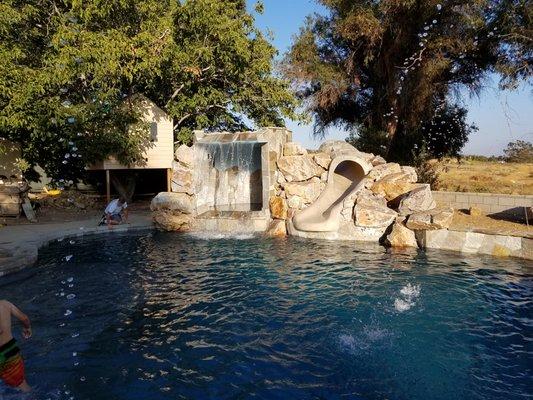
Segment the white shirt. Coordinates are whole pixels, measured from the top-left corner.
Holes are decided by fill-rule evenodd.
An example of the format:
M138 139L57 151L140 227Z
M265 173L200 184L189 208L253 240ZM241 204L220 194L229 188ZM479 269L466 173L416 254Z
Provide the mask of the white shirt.
M116 214L120 214L123 210L127 208L127 203L125 202L120 205L117 203L119 203L119 199L113 199L107 206L104 213L113 215Z

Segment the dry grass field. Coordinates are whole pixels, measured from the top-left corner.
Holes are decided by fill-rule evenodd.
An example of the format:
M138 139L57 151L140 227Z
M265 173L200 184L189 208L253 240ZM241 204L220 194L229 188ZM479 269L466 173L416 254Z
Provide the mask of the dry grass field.
M444 191L474 192L512 194L533 195L533 163L505 163L486 161L464 160L458 161L455 159L446 159L439 162L435 162L435 167L438 172L438 178L434 185L434 189Z

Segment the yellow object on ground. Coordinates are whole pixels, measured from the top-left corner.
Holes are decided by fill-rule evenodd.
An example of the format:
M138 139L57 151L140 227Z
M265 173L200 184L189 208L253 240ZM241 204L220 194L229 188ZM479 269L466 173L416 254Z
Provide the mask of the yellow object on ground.
M62 192L61 190L55 189L50 189L50 190L45 187L43 187L44 192L48 195L52 196L56 196L61 194Z

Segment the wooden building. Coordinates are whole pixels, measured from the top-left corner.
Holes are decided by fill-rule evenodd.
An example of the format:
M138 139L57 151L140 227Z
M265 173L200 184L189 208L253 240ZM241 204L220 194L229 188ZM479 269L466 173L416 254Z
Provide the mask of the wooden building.
M142 114L142 118L143 122L148 124L150 139L150 143L145 152L144 158L137 163L132 165L123 165L113 157L88 167L89 171L105 171L106 194L108 202L111 196L111 182L113 174L118 174L125 171L150 172L151 176L164 177L165 186L157 188L158 191L170 191L170 187L172 172L172 165L174 157L173 128L173 120L161 109L153 102L144 96L138 94L129 98L128 101L132 101Z

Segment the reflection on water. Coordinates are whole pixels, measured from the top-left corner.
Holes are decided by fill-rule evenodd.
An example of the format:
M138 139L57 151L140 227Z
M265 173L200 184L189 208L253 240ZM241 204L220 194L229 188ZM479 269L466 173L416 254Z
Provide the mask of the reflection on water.
M525 261L434 252L424 253L414 250L392 253L375 245L311 241L302 239L268 240L251 237L236 239L162 233L142 233L78 239L74 245L64 240L43 250L37 267L22 274L0 279L1 295L20 305L34 320L35 338L21 344L27 360L28 380L37 386L37 398L74 399L243 399L247 398L344 399L457 399L526 399L531 391L532 273ZM1 388L1 396L13 393Z

